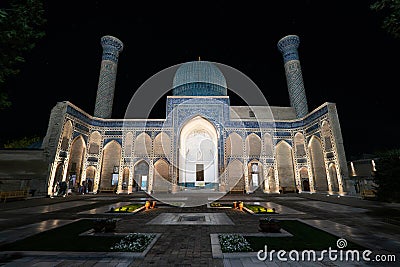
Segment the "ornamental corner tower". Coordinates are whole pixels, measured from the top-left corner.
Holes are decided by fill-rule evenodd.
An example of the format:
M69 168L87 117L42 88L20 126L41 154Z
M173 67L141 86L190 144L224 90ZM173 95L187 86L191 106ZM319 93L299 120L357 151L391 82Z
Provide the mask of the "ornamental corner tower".
M123 44L120 40L115 37L111 36L103 36L101 39L101 44L103 48L102 58L99 79L96 100L95 105L94 116L96 117L108 119L111 118L114 94L118 60L119 54L123 49Z
M285 71L291 106L295 109L296 116L299 118L306 116L308 113L308 108L304 85L302 75L298 52L297 48L298 48L300 41L299 37L295 35L288 35L279 40L277 45L279 49L283 56Z

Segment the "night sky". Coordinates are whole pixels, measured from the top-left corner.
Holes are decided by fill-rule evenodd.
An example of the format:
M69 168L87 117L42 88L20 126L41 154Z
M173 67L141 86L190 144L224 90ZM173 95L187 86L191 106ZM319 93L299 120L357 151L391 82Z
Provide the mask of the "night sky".
M58 101L67 100L93 115L102 51L99 39L105 35L112 35L124 42L124 51L120 54L114 102L113 118L123 118L128 104L136 89L151 76L170 66L199 59L225 64L245 73L263 92L269 104L273 106L290 106L282 57L276 46L279 39L287 35L294 34L300 37L299 53L309 110L313 110L325 102L334 102L337 106L347 157L399 147L398 102L397 96L399 88L398 79L400 75L400 40L395 40L381 28L382 16L369 8L371 1L243 1L237 2L223 1L137 1L72 1L45 1L47 23L45 27L46 35L27 57L19 75L9 80L6 85L13 105L9 110L0 112L1 127L0 142L16 138L35 135L45 137L50 111ZM152 112L152 118L165 118L165 100L163 99ZM232 105L244 104L234 96L231 100Z

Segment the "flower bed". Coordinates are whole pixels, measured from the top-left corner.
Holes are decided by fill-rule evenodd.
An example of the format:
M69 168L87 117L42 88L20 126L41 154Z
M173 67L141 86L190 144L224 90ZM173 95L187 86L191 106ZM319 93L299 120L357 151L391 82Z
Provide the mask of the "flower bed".
M229 203L213 202L209 204L209 207L214 208L233 208L233 204Z
M236 234L220 234L218 236L222 252L225 253L239 252L243 252L252 251L252 250L249 243L242 235Z
M151 242L156 236L155 234L135 233L131 233L133 234L129 234L121 239L118 243L114 244L110 249L113 251L124 252L143 252Z
M249 213L256 214L275 214L277 213L274 208L267 208L263 206L254 204L253 205L247 204L244 205L245 210L249 212Z
M269 251L274 250L276 251L281 250L296 250L300 251L314 249L312 250L320 251L332 247L336 247L337 241L340 237L336 236L324 231L304 223L297 220L280 220L279 225L293 236L283 236L279 237L275 236L264 236L248 234L244 233L240 234L218 234L219 243L222 253L243 252L257 252L264 249L267 244ZM350 249L365 250L365 248L352 242L348 241L346 249Z
M113 213L133 213L139 211L145 207L144 204L140 204L139 203L135 204L131 204L123 206L113 209L112 209L108 212Z

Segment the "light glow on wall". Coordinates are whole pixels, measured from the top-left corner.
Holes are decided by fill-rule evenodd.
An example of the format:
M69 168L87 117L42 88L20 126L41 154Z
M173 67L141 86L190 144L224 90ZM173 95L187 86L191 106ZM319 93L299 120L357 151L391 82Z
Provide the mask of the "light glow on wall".
M356 174L353 162L350 162L351 168L351 174L352 176L356 176Z
M375 173L376 170L376 168L375 161L373 160L371 160L372 165L372 169Z

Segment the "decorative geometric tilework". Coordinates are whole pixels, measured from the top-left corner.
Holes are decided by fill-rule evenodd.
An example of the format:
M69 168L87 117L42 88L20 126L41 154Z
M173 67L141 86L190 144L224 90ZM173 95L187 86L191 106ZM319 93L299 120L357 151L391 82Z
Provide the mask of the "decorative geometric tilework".
M281 52L283 56L286 76L290 99L291 106L295 108L296 116L299 118L306 116L308 113L308 108L306 96L303 81L299 58L297 49L299 45L300 41L298 36L294 35L290 35L281 39L278 43L278 47Z

